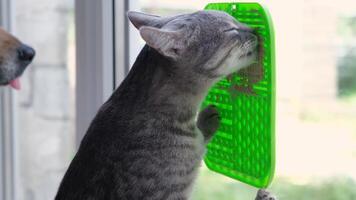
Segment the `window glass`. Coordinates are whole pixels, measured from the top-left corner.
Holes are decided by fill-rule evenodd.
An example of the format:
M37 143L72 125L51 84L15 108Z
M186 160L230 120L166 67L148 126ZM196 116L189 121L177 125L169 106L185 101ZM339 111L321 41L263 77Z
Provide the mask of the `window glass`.
M53 199L66 168L73 157L75 148L74 119L75 60L74 25L74 1L66 0L16 0L14 11L15 15L15 31L17 36L26 43L34 47L37 53L35 59L21 79L23 89L15 94L15 103L16 115L15 121L16 135L16 167L17 171L16 190L17 200L44 200Z
M312 200L336 199L341 200L356 199L356 71L356 1L349 0L333 1L318 0L306 1L300 0L291 2L280 0L257 0L269 8L273 18L276 36L277 74L277 152L276 174L275 179L270 189L281 199ZM255 189L213 172L203 166L196 186L193 199L211 200L220 199L252 199L256 192ZM161 15L171 15L201 10L209 1L198 1L182 0L178 1L152 0L136 0L130 2L130 9ZM130 60L132 64L144 42L140 40L137 32L131 25L130 36Z

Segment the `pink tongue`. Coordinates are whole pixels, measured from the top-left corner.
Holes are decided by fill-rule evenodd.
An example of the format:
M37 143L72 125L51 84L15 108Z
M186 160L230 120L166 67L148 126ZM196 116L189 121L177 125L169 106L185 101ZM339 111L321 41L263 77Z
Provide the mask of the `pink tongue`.
M19 78L16 79L11 81L10 84L11 87L17 90L20 90L21 89L21 85L20 80Z

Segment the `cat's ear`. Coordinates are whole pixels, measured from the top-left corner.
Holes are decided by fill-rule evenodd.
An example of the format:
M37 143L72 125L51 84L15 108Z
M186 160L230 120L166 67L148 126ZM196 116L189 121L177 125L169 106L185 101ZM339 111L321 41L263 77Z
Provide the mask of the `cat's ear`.
M169 57L175 60L179 57L184 47L182 40L183 36L182 35L182 31L174 31L161 29L152 27L144 26L139 29L142 38L146 41L147 45L155 49L164 56Z
M155 27L159 25L160 23L161 17L153 15L142 13L133 11L129 11L128 10L127 15L132 24L138 29L139 29L143 26L151 26Z

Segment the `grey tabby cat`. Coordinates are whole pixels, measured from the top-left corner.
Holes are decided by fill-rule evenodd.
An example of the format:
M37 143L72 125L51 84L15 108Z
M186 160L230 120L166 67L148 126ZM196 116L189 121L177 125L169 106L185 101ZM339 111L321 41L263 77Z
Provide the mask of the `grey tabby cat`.
M210 87L221 78L229 74L249 65L255 61L257 41L251 30L224 13L215 11L201 11L190 14L186 14L172 17L161 17L135 12L129 12L128 16L147 44L142 50L127 77L106 103L102 106L87 132L74 159L64 177L55 200L184 200L189 198L205 149L205 145L211 138L219 125L219 115L215 106L209 106L197 116L199 108Z

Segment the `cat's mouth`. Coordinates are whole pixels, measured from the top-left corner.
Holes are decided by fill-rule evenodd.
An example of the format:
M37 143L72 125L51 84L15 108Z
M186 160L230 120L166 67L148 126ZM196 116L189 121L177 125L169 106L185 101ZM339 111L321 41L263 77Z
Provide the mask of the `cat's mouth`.
M247 51L247 52L239 56L239 58L249 57L253 55L253 51Z
M239 56L239 59L245 58L256 57L257 53L256 49L252 50L250 50L244 53Z

